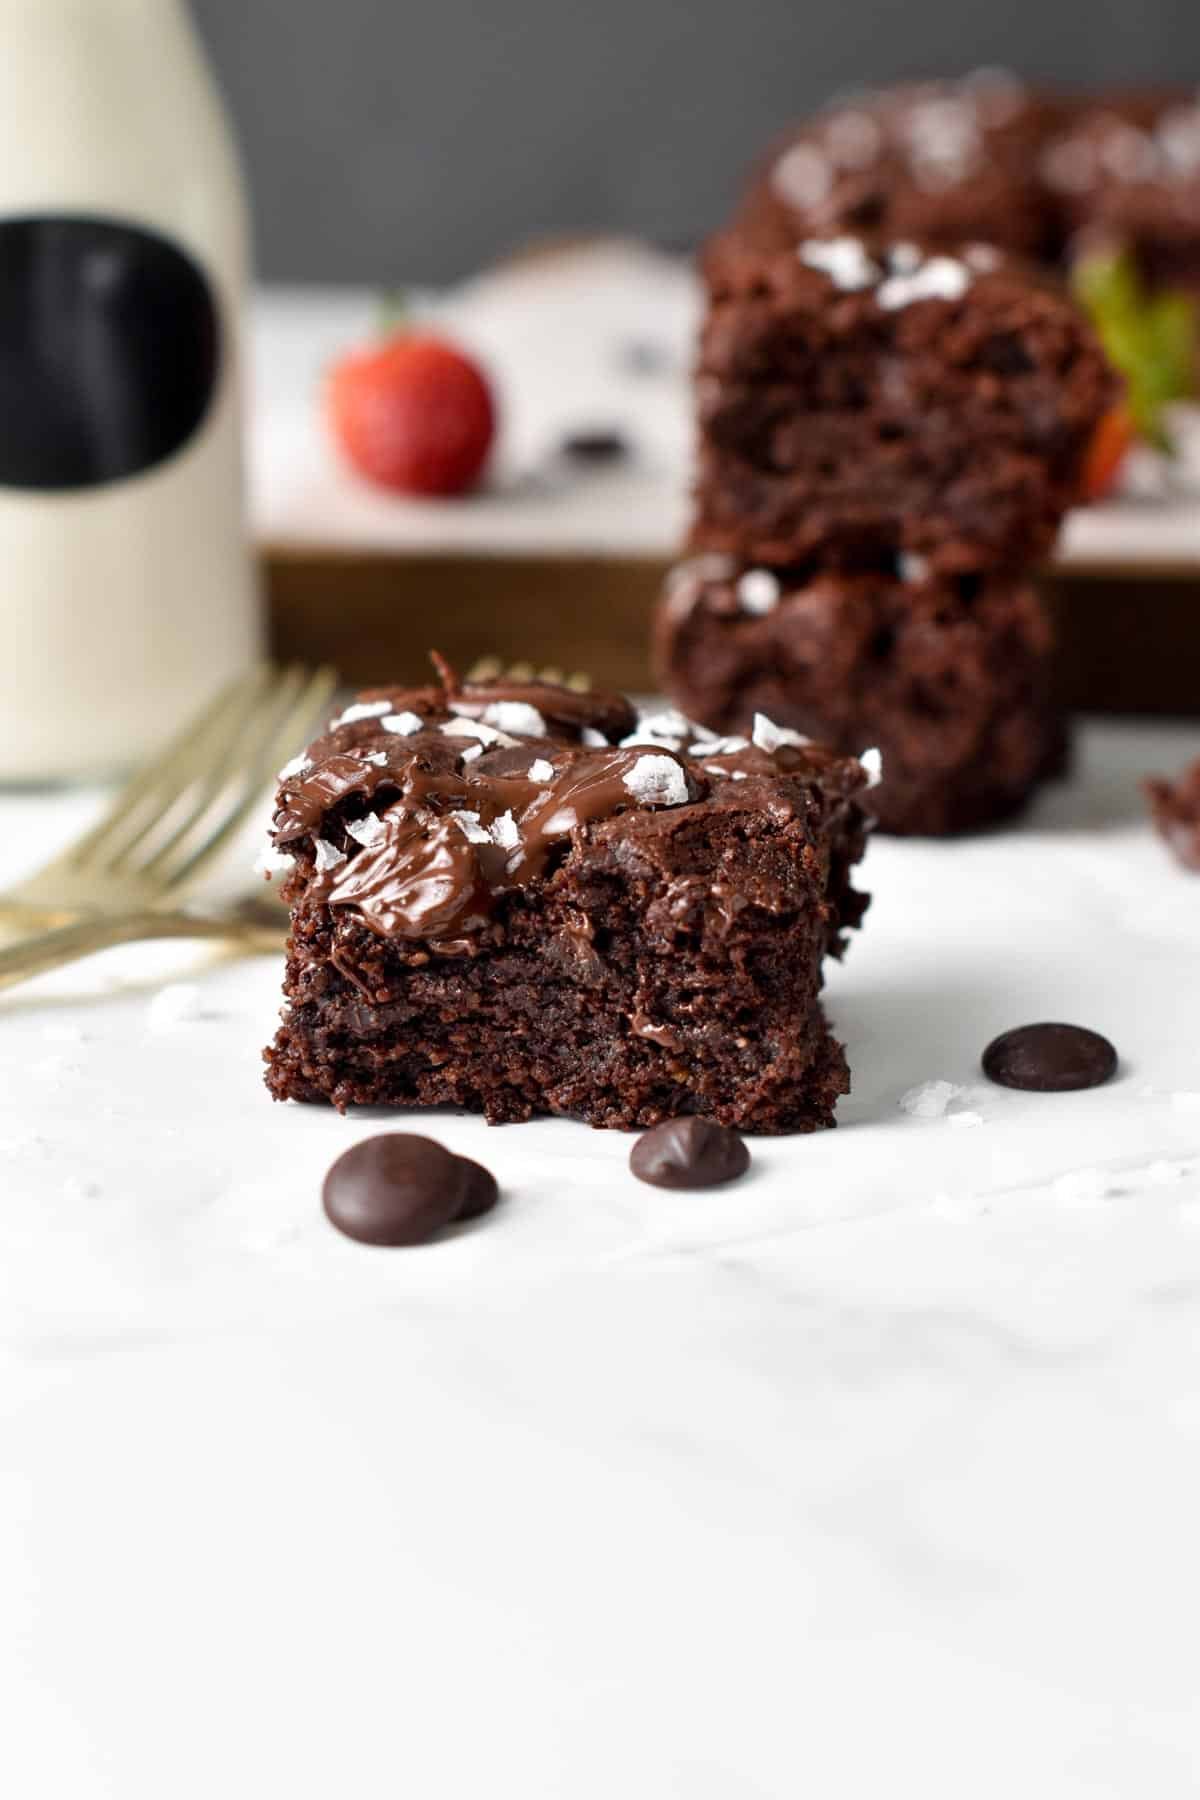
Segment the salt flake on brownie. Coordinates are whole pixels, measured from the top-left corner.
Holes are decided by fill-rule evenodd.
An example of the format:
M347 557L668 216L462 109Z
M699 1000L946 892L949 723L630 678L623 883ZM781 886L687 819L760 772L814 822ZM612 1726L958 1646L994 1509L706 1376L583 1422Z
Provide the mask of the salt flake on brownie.
M379 718L383 730L393 735L410 736L423 729L425 721L417 714L408 709L397 713L389 712Z
M318 873L326 873L339 866L347 860L346 855L325 839L318 837L314 840L315 865Z
M480 812L462 809L448 815L459 828L468 841L474 844L490 844L493 840L488 830L482 826Z
M361 819L348 822L346 826L347 834L364 847L370 847L378 843L386 834L386 824L378 815L370 814Z
M964 263L953 258L940 256L930 259L910 274L890 276L877 290L878 305L885 310L898 310L925 299L958 300L966 293L972 282L971 273Z
M784 746L803 748L812 740L805 735L789 728L779 727L764 714L756 713L753 720L752 742L758 748L768 753L772 753Z
M740 610L752 616L764 616L773 611L779 602L781 591L779 580L772 571L764 569L751 569L741 576L736 589Z
M392 711L391 702L386 700L375 702L357 702L345 709L333 723L334 728L362 721L381 718Z
M508 810L498 816L489 827L490 840L500 848L512 850L519 847L521 843L521 834L512 811Z
M641 804L673 806L685 804L689 798L686 775L682 767L672 757L664 755L646 755L639 758L622 776L622 783Z
M482 716L486 722L504 732L523 737L545 737L547 733L546 721L540 711L529 703L506 700L491 703L485 709Z
M809 239L800 244L796 254L805 266L826 274L836 287L843 291L857 291L874 286L879 280L881 271L859 239L847 236L827 240Z

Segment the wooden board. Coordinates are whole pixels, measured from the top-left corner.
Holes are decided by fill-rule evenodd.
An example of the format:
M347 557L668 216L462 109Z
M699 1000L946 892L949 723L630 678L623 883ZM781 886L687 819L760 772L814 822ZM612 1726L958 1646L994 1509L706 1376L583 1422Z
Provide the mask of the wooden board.
M648 654L649 620L668 562L643 558L398 556L298 551L272 553L263 564L272 640L279 655L333 663L352 687L384 679L423 681L429 676L428 649L434 646L464 670L483 654L588 672L596 683L644 693L653 686ZM1096 712L1200 715L1200 571L1161 573L1050 573L1042 582L1058 623L1060 688L1067 705Z

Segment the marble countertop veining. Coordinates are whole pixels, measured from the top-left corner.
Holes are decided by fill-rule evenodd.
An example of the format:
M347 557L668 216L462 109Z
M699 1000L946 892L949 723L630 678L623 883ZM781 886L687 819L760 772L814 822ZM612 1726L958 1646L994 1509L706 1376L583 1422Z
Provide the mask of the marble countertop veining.
M257 1070L276 1007L277 960L231 961L174 944L113 953L0 998L0 1791L28 1800L515 1796L513 1800L850 1800L887 1793L970 1800L1182 1800L1200 1788L1200 881L1177 870L1143 821L1134 781L1200 751L1195 727L1089 726L1072 781L1049 791L1021 828L952 845L875 840L863 876L876 901L827 995L855 1074L837 1132L756 1143L749 1179L709 1195L652 1191L627 1175L629 1139L556 1120L492 1131L471 1117L421 1117L419 1126L495 1168L506 1199L480 1226L417 1252L370 1252L335 1235L318 1209L319 1177L337 1152L381 1121L268 1103ZM984 1085L976 1059L996 1030L1046 1015L1072 1018L1110 1034L1124 1058L1114 1084L1082 1095L1029 1096ZM90 797L0 799L0 882L12 879L83 822ZM938 1078L966 1089L941 1119L902 1110L906 1090Z

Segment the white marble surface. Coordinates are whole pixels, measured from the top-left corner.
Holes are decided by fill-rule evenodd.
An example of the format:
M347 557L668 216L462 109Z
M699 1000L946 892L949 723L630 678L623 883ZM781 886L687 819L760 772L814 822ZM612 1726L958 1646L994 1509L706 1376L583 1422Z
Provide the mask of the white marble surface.
M325 374L339 354L371 338L380 309L378 296L356 289L269 290L259 296L253 318L249 466L253 522L259 540L267 546L450 554L672 557L687 525L692 403L688 380L701 299L689 264L635 243L604 240L575 251L502 266L446 293L416 299L414 317L435 319L482 358L496 385L502 426L490 478L479 492L457 502L420 503L374 490L341 465L325 428L320 395ZM1165 491L1158 459L1142 454L1125 497L1070 515L1056 557L1065 566L1194 567L1200 559L1200 415L1179 408L1176 492ZM616 426L637 451L627 463L565 477L553 454L567 432ZM625 354L631 344L656 348L662 363L655 373L636 373Z
M258 1049L272 1027L278 967L170 947L115 953L0 1000L0 1792L29 1800L514 1796L512 1800L847 1800L910 1792L929 1800L1183 1800L1200 1786L1200 1097L1200 879L1177 872L1143 822L1133 780L1200 751L1200 731L1105 726L1088 731L1078 772L1017 831L952 846L873 843L865 874L876 904L828 994L855 1072L836 1133L756 1143L752 1178L724 1192L672 1196L627 1175L628 1139L556 1121L496 1130L457 1116L422 1117L424 1128L496 1169L503 1207L463 1235L414 1252L369 1251L337 1237L319 1213L318 1183L332 1156L379 1121L269 1104L258 1082ZM1125 1060L1113 1086L1068 1097L972 1091L975 1127L907 1116L898 1096L929 1077L975 1086L979 1049L995 1031L1038 1015L1071 1017L1111 1033ZM0 802L0 881L79 823L87 801ZM194 990L153 1003L164 977Z

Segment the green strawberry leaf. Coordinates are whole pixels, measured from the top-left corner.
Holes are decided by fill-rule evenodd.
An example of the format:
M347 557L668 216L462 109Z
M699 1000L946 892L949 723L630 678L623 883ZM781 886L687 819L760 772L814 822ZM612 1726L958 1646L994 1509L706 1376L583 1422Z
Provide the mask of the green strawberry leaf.
M1108 358L1125 380L1127 405L1139 432L1149 442L1165 452L1171 449L1164 422L1165 409L1174 402L1194 395L1197 390L1197 350L1200 339L1200 319L1194 299L1176 292L1148 293L1131 255L1125 252L1103 252L1083 258L1073 273L1074 290L1095 326Z

